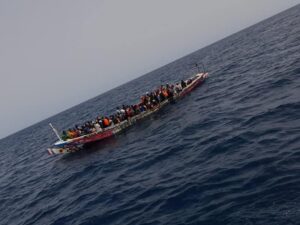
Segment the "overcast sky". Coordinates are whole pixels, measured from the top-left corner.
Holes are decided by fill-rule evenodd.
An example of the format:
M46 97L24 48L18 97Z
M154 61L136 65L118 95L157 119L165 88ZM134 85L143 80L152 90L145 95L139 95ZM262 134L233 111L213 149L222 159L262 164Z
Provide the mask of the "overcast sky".
M102 93L112 88L142 75L227 36L297 4L300 0L147 0L90 0L86 1L68 0L0 0L0 102L1 106L0 117L0 138L8 135L33 124Z

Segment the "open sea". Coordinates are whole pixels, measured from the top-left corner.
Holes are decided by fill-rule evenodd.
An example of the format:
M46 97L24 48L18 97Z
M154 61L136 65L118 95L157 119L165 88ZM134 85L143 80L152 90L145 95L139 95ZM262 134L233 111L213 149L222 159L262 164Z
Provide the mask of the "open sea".
M183 224L202 224L206 225L243 224L300 224L300 4L292 8L143 76L8 137L0 141L0 224L18 225L41 224L103 225L114 224L130 225ZM210 76L203 85L181 100L164 108L159 112L144 120L117 136L91 146L84 151L68 155L48 156L46 149L57 139L48 125L49 122L61 130L94 118L99 114L108 114L114 111L117 105L135 103L140 95L166 82L170 83L189 77L197 71L190 66L196 62L203 62L209 72Z

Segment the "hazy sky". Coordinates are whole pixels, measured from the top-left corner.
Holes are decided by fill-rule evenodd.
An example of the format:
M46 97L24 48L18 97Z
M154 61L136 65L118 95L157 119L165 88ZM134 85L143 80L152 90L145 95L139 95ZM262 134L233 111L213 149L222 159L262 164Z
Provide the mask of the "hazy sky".
M147 0L90 0L86 1L68 0L0 0L0 102L1 106L0 117L0 138L8 135L97 95L203 47L299 3L300 0Z

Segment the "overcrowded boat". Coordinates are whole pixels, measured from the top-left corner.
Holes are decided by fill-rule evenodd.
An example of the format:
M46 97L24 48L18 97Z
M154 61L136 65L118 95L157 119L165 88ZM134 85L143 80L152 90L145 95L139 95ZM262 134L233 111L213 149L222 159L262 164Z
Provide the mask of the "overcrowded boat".
M182 80L174 85L161 85L161 87L150 93L143 95L139 103L134 105L118 107L115 114L108 117L98 117L94 120L88 122L81 126L76 125L75 128L64 131L61 136L51 123L49 124L55 133L59 140L53 144L52 148L48 148L48 152L50 155L71 153L84 149L85 144L96 142L113 136L133 125L138 121L149 116L158 111L166 105L181 98L203 83L208 76L208 73L204 72L199 73L186 80Z

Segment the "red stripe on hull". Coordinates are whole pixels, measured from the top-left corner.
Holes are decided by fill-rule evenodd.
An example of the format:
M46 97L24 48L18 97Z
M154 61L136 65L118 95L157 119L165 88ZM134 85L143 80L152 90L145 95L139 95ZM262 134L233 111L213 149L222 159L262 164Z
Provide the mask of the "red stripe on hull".
M110 137L114 135L112 131L110 130L108 131L104 131L106 132L96 134L92 134L92 135L79 140L79 141L74 142L71 144L85 144L87 143L96 141L104 139Z

